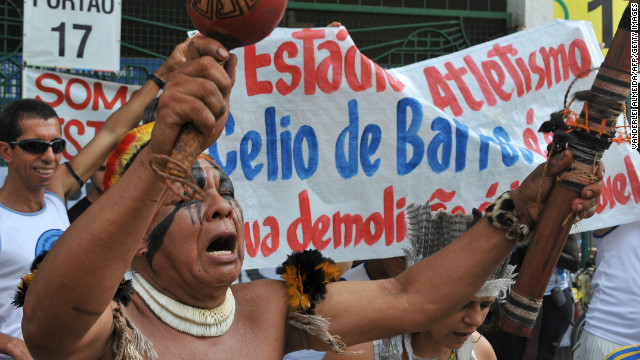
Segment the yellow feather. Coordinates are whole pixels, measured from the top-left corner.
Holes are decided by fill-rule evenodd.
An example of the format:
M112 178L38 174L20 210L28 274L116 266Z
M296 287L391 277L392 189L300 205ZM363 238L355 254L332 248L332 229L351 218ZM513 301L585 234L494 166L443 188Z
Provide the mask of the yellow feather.
M285 266L285 271L282 276L285 281L286 285L288 298L289 298L288 303L292 309L300 309L307 310L310 306L310 302L307 295L304 294L303 283L303 279L295 266L291 264Z
M327 283L336 281L340 276L340 268L335 264L330 263L329 261L325 261L317 266L315 270L320 270L321 268L324 272L325 278L324 282Z
M28 287L32 281L37 270L34 270L34 272L26 275L23 277L22 282Z

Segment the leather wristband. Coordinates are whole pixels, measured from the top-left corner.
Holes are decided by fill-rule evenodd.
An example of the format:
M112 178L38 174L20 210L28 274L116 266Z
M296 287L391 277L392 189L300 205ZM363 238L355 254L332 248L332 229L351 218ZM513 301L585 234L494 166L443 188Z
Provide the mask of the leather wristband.
M148 76L148 80L150 80L154 82L159 88L159 89L163 89L165 85L165 82L153 73Z

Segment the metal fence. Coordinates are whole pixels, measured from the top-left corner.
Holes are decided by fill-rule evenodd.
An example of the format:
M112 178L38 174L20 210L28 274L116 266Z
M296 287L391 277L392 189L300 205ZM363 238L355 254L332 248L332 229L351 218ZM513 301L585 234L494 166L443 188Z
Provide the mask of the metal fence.
M511 14L506 11L506 0L290 0L280 26L298 28L325 26L334 21L339 21L346 26L359 49L368 57L384 67L396 67L449 53L505 35L511 28ZM123 0L121 35L121 70L117 73L65 70L69 72L91 77L131 84L142 84L150 73L156 70L177 44L186 38L186 31L193 29L189 19L184 1L167 0L141 1ZM15 0L3 0L0 6L0 108L21 97L23 1Z

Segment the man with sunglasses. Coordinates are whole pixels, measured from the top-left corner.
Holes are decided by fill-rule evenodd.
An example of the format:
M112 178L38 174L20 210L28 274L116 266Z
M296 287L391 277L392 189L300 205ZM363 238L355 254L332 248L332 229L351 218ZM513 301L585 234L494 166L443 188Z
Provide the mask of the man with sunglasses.
M154 99L170 73L183 65L189 40L177 45L169 58L128 102L110 116L90 143L68 162L59 164L67 142L62 137L60 120L54 109L44 102L33 99L21 99L7 106L0 116L0 155L8 166L8 175L0 191L0 271L0 359L31 359L22 339L22 309L16 309L11 303L20 278L28 271L34 258L42 252L48 250L69 225L65 204L65 199L78 190L101 165L123 136L140 122L145 106Z

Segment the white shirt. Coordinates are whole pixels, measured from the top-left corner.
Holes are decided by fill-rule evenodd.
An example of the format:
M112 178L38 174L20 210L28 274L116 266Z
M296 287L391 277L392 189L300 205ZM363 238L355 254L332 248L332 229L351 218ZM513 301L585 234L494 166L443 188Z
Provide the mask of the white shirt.
M618 226L601 237L593 236L598 250L596 261L596 271L592 281L593 295L586 317L585 329L592 334L615 343L625 345L640 344L640 221L632 223Z
M43 209L33 213L23 213L7 208L0 203L0 333L22 339L21 323L22 319L22 308L17 309L11 303L22 277L30 272L30 267L36 256L45 250L49 250L53 244L69 225L64 202L56 195L50 192L45 192ZM1 360L4 355L0 355Z

